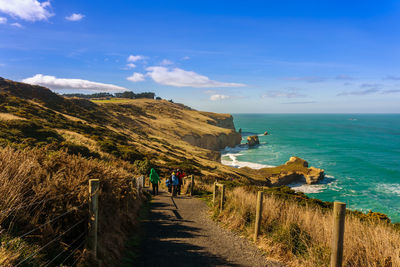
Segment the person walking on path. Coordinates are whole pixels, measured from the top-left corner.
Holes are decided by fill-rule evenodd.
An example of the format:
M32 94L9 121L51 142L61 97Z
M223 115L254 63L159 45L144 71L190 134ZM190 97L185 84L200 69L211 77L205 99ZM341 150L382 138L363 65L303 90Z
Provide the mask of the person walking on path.
M178 168L176 175L178 177L179 183L177 191L178 195L181 195L181 192L183 184L183 180L185 176L184 172L179 169Z
M178 177L177 177L175 172L173 172L172 175L172 194L173 196L177 196L177 192L179 183L179 181Z
M154 168L151 168L150 177L150 181L152 185L152 187L153 195L157 195L158 193L158 185L160 181L159 175L156 172Z

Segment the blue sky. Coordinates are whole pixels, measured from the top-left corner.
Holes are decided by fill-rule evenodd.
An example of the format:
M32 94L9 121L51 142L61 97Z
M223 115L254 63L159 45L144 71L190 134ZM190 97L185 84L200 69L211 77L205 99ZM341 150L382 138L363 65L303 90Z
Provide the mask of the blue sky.
M400 1L193 1L117 1L76 1L0 0L0 76L14 80L44 85L57 92L92 92L96 90L114 92L127 89L137 92L153 91L161 97L184 103L197 109L220 112L239 113L400 113Z

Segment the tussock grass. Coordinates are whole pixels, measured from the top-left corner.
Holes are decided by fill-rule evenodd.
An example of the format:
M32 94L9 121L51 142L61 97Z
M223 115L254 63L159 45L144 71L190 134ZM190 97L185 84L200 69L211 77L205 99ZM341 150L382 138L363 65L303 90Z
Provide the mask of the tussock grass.
M68 246L87 230L88 219L88 201L89 197L88 184L88 179L100 179L101 186L99 216L99 245L98 254L106 266L115 266L120 258L126 236L136 223L137 215L141 200L129 181L134 175L134 169L129 163L117 160L108 162L103 160L83 158L77 155L72 155L64 151L54 151L43 148L16 150L8 147L0 149L0 266L12 266L22 260L78 222L83 219L82 223L27 262L28 264L39 265L46 263L63 250L66 252L54 264L58 264L80 244L85 241L86 235L72 246ZM78 257L83 261L89 262L88 254L82 245L69 260L73 262ZM71 211L66 215L22 238L20 236L54 219L68 211Z
M285 262L292 266L328 266L330 259L330 251L333 223L332 212L312 205L301 206L292 201L280 199L272 195L264 195L263 208L263 216L261 224L261 234L257 244L265 251L268 257ZM344 266L400 266L400 233L391 225L383 221L372 220L368 221L363 221L359 218L350 214L346 214L344 248ZM238 231L250 238L253 238L256 200L256 193L243 187L227 190L227 200L224 211L220 213L215 207L214 216L231 230Z

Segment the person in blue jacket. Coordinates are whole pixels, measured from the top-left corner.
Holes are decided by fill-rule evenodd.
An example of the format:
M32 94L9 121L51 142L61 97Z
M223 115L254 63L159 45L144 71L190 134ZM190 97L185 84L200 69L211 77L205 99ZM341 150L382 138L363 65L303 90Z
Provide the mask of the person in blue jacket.
M176 175L174 171L171 176L172 180L172 192L173 196L176 196L177 195L177 191L179 183L179 179Z
M172 176L165 179L167 180L165 182L168 189L168 192L171 193L172 191Z

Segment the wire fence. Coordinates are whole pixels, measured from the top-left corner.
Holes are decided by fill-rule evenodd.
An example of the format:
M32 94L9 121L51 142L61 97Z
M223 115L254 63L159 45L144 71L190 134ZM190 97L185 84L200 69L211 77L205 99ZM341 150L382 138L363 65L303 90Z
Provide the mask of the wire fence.
M51 264L63 254L68 250L62 250L60 253L55 256L52 260L47 263L44 267L50 266L50 264ZM70 248L74 246L77 241L81 239L86 233L85 232L80 235L67 246ZM76 248L69 254L70 255L75 252ZM83 242L86 240L81 241Z
M36 255L41 251L47 247L51 244L58 240L67 233L73 229L77 226L85 221L84 219L76 223L71 227L69 228L61 234L59 235L55 238L50 241L43 246L38 249L33 253L28 256L24 259L15 265L15 267L19 266L23 263L27 261L29 259Z
M35 202L25 205L14 208L9 209L1 211L0 210L0 215L2 214L11 213L18 210L23 209L41 204L45 204L46 203L51 201L49 200L53 200L58 199L62 197L86 190L87 190L86 188L82 188L82 189L77 190L63 194L59 195L49 198L45 199Z
M86 216L52 239L48 241L43 245L36 249L28 255L24 255L23 259L13 265L14 267L23 266L33 261L38 254L47 250L46 249L52 248L57 241L62 241L67 235L70 236L73 232L73 230L82 226L85 222L90 224L93 219L90 212L89 212L94 196L98 197L101 191L101 187L98 187L95 191L89 189L89 199L82 204L67 208L69 209L28 231L11 238L7 237L4 242L0 242L0 248L6 248L14 241L21 240L50 225L70 214L81 211L86 205L87 209ZM71 265L72 257L76 256L77 251L87 244L88 238L88 232L84 231L78 235L68 244L63 243L63 247L68 249L61 249L53 258L49 259L43 264L40 266L51 266L56 263L62 265L67 262L69 266L74 266L81 259L81 255L75 258ZM80 193L81 191L88 190L88 188L81 188L83 189L74 190L64 194L61 194L20 206L0 211L0 215L4 215L10 218L14 218L13 213L24 210L30 210L30 208L45 204L70 195ZM131 189L135 188L139 192L141 192L145 186L145 180L144 175L140 177L127 180L118 179L119 180L127 182ZM102 182L113 181L117 179L113 179L107 179ZM5 233L0 231L0 236ZM7 235L12 236L8 231ZM32 237L37 238L37 235Z

